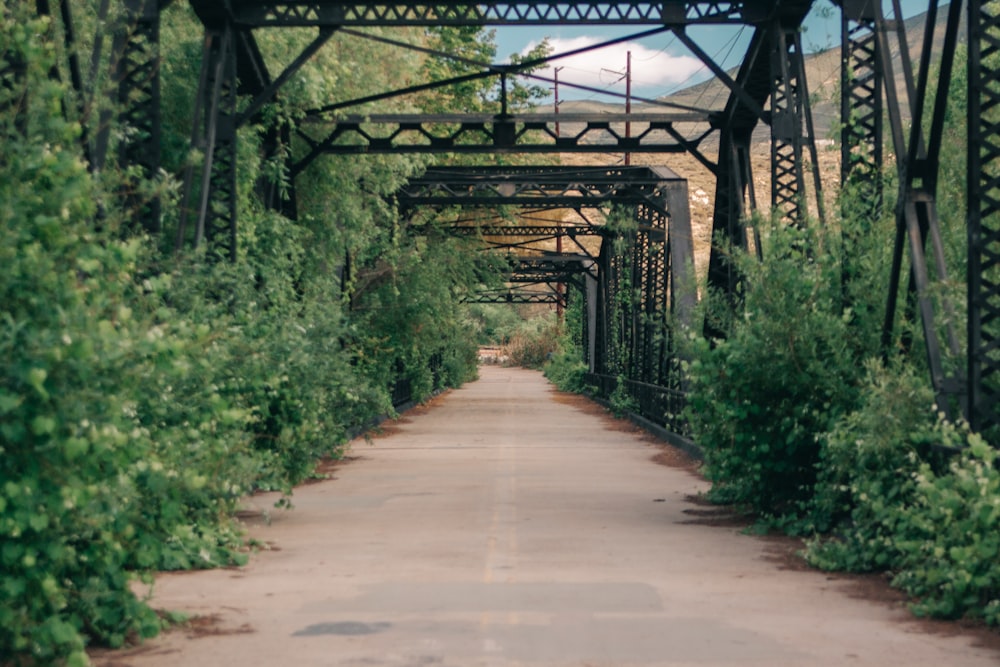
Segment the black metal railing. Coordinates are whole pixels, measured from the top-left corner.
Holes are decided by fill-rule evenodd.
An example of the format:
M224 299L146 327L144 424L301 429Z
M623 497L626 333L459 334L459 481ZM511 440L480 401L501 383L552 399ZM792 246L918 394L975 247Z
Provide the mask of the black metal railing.
M682 390L626 379L624 383L625 396L629 399L629 410L669 432L686 439L691 437L690 426L684 413L687 403L686 394ZM584 382L595 388L598 397L604 400L611 400L619 388L619 379L615 376L587 373Z

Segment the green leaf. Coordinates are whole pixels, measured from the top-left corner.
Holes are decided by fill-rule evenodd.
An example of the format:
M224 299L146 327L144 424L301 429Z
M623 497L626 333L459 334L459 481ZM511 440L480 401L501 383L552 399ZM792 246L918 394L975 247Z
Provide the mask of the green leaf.
M57 423L54 418L47 416L38 416L31 421L31 430L34 435L39 436L50 435L56 431Z
M32 514L28 520L29 526L36 532L41 532L47 528L49 524L49 517L44 514Z
M44 383L48 376L47 370L36 367L31 369L28 373L27 382L44 400L49 400L49 392L44 388Z
M10 413L19 407L23 402L23 397L6 392L0 391L0 415Z

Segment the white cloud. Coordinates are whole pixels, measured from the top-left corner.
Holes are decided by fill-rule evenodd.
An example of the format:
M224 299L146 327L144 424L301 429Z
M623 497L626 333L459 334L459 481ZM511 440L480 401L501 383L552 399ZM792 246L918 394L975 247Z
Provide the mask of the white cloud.
M703 62L692 56L679 56L652 49L637 42L623 42L606 47L551 61L545 69L537 71L538 75L553 78L553 67L562 67L559 76L560 83L566 82L624 93L625 87L624 75L626 68L627 52L632 52L632 78L633 92L640 90L658 92L686 80L704 67ZM605 40L590 36L568 38L553 38L549 40L554 55L595 45ZM538 45L537 41L529 44L521 53L525 54Z

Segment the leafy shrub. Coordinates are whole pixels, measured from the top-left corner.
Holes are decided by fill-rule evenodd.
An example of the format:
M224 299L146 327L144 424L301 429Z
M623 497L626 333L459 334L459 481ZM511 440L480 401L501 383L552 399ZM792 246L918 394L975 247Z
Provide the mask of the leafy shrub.
M558 388L562 391L577 393L583 393L592 389L586 385L585 377L588 368L578 347L564 346L545 364L543 370L546 377Z
M739 265L744 274L745 308L742 318L735 318L726 341L694 341L690 374L689 416L696 438L705 455L705 472L713 483L711 496L721 502L744 504L759 514L779 518L809 514L820 451L815 435L829 430L840 416L855 407L860 371L849 317L842 312L838 264L833 254L817 252L819 238L811 231L773 223L766 232L763 264L746 258ZM808 521L799 529L809 529Z
M129 633L150 634L157 629L156 619L131 593L123 566L134 519L135 480L118 473L136 460L129 446L136 423L129 413L125 393L110 382L118 373L134 379L133 360L142 356L125 301L129 267L137 249L134 244L106 243L88 229L97 198L94 183L73 150L80 129L57 114L64 90L46 75L53 58L43 21L21 16L21 21L7 20L0 31L0 53L25 64L22 78L5 69L0 82L0 141L5 145L0 164L0 308L0 571L0 656L27 656L39 664L66 658L72 664L85 664L84 632L117 644Z
M502 348L502 353L509 358L509 364L526 368L540 369L559 349L560 325L552 313L534 317L523 321L521 325Z
M926 380L906 365L890 371L875 361L868 365L869 381L864 388L860 407L838 421L831 431L821 436L822 451L815 503L818 530L833 529L833 535L810 543L807 558L813 564L822 568L855 571L881 570L893 567L900 555L895 539L900 508L912 503L916 487L913 476L927 451L923 445L932 426L931 406L933 395Z
M1000 624L1000 471L997 467L997 452L976 435L941 418L932 422L932 392L914 371L903 368L892 373L872 363L871 379L863 406L840 421L825 437L821 477L817 489L817 504L833 522L833 533L810 542L806 557L813 564L825 569L895 572L893 583L915 597L915 613L946 618L976 616L993 625ZM943 457L946 450L957 451L948 462Z
M935 431L942 445L964 447L944 472L936 472L930 464L924 463L913 477L915 485L913 503L895 509L898 513L894 544L900 555L893 584L903 589L916 598L914 609L917 614L956 619L964 615L981 617L990 625L1000 625L1000 474L997 451L975 434L941 419Z
M0 138L5 148L0 163L0 305L0 565L0 656L33 664L60 662L85 664L84 643L91 641L117 646L132 638L156 633L159 619L128 587L137 570L215 565L239 559L240 535L227 518L237 498L249 488L250 471L245 458L247 411L230 399L222 370L230 359L224 336L179 315L156 296L168 286L163 278L138 279L141 264L147 261L143 239L122 240L118 224L126 217L105 194L117 177L110 167L99 184L79 158L80 126L62 113L65 87L48 74L54 61L45 21L25 17L20 21L5 21L0 32L0 53L24 63L20 76L4 70L0 90ZM97 202L103 203L99 227Z

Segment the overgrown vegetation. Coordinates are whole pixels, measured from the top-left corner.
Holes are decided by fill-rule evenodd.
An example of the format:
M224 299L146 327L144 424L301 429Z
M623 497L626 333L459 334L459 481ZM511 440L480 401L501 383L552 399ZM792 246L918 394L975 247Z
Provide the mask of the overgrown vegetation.
M740 504L775 521L805 521L799 530L812 529L814 521L809 504L814 494L820 450L816 435L830 430L839 418L855 409L863 370L857 360L878 354L877 340L866 339L851 330L860 323L842 308L839 263L833 245L834 233L823 229L798 229L776 222L764 226L764 262L758 262L751 256L740 256L739 267L744 276L745 303L742 315L731 322L726 340L696 340L689 373L692 384L690 411L692 425L705 456L705 473L713 481L712 500ZM879 331L873 321L868 333Z
M841 219L824 229L812 223L801 229L773 223L765 227L762 264L742 255L735 258L743 277L744 307L733 317L716 323L726 339L694 342L689 413L716 501L739 504L757 515L761 525L811 537L806 555L811 563L826 569L891 572L894 584L913 596L915 613L948 618L975 616L992 625L1000 624L1000 479L996 450L960 423L950 422L935 404L917 322L902 320L886 356L877 339L884 316L889 262L886 254L894 231L893 201L887 201L882 219L872 219L870 202L848 189L841 193ZM938 197L952 283L935 286L935 297L949 293L953 304L962 305L964 266L964 176L950 166L964 164L965 132L962 109L965 81L961 76L955 80L942 163L948 171L939 186ZM706 312L724 312L710 300Z
M416 55L385 57L373 43L336 39L282 91L281 103L267 108L259 125L240 130L238 258L228 263L202 251L174 253L181 173L191 159L188 142L201 49L201 28L185 4L173 3L163 16L164 175L134 195L162 197L164 231L154 238L141 235L120 193L137 182L111 161L99 174L89 170L83 146L112 98L103 70L80 99L56 72L66 58L56 25L35 16L33 3L14 3L0 11L0 256L4 269L0 274L0 665L87 664L87 644L119 646L156 633L162 621L130 588L132 580L154 570L209 567L245 561L245 543L232 517L241 496L258 489L281 490L285 503L322 457L339 456L350 429L392 410L392 387L404 381L416 400L475 375L476 351L471 321L459 297L492 270L484 256L400 219L387 200L403 180L424 168L422 160L406 156L353 160L325 157L298 180L299 218L294 221L262 208L252 193L261 175L289 184L280 163L261 163L258 148L267 125L280 119L294 122L331 89L348 98L455 65ZM407 38L492 60L495 48L488 32L446 29L411 32ZM440 110L495 105L495 92L487 80L440 99L426 93L423 103ZM292 29L257 36L265 58L281 63L296 55L310 36ZM82 0L73 4L84 41L93 36L97 4ZM110 154L129 128L114 126ZM517 92L525 101L538 92L524 87Z

